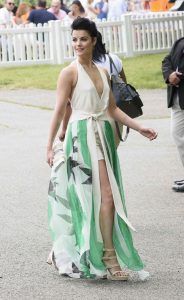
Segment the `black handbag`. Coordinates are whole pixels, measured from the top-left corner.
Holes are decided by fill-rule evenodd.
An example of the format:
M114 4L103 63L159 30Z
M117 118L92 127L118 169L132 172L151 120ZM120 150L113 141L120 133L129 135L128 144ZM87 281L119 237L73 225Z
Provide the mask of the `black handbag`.
M112 67L113 65L118 74L118 71L110 55L109 54L111 78L110 76L111 82L111 86L112 90L116 103L117 106L124 112L129 116L132 118L140 117L143 113L142 108L143 104L138 93L135 88L131 85L124 82L122 78L118 75L114 75L112 71ZM127 128L127 132L125 138L123 139L121 138L121 134L118 125L116 121L116 126L118 135L121 141L125 141L127 137L129 132L129 128Z

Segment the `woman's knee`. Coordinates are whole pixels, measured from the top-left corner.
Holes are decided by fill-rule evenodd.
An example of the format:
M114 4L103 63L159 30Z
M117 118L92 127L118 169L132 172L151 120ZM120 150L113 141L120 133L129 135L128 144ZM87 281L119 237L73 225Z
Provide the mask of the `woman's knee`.
M105 186L102 190L102 203L107 203L105 204L112 206L113 208L114 204L112 192L110 185Z

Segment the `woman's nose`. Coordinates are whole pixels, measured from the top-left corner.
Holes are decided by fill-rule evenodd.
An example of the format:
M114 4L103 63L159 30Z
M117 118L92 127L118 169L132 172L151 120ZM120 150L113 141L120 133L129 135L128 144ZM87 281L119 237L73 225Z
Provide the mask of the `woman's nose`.
M79 38L77 41L77 45L80 45L81 42Z

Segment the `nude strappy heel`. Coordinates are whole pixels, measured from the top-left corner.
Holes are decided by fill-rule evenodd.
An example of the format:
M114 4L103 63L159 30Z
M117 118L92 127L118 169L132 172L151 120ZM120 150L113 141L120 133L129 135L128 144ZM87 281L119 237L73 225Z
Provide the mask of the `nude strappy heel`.
M102 259L107 269L107 279L117 281L127 281L129 277L129 273L126 271L121 270L113 271L113 268L118 267L120 267L118 263L112 264L109 262L112 260L117 260L117 259L116 255L112 255L114 256L103 256ZM104 249L104 252L113 252L115 254L115 249Z

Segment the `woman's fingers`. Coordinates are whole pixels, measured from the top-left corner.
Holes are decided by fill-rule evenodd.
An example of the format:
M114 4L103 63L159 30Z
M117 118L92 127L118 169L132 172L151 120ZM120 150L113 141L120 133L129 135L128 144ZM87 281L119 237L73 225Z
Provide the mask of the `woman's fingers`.
M48 158L50 159L47 159L47 162L50 167L52 167L53 163L52 159Z
M54 154L52 150L50 150L49 152L48 150L47 157L47 162L51 168L53 166Z
M52 167L53 165L53 159L50 159L49 162L49 166Z
M61 133L59 136L60 141L64 141L65 135L65 133Z
M150 140L153 140L157 138L158 134L157 132L153 131L151 135Z
M150 140L153 140L157 138L158 134L159 133L155 132L156 131L150 128L143 128L140 133L146 137Z

